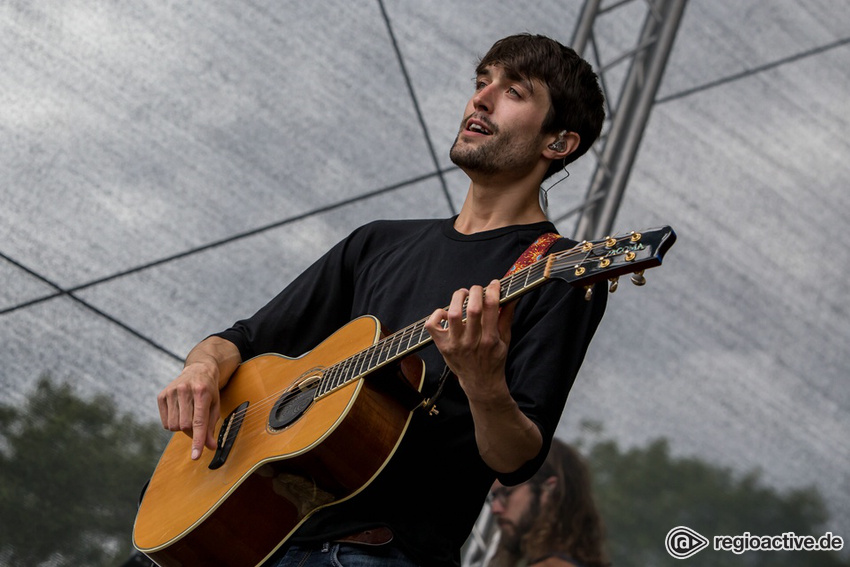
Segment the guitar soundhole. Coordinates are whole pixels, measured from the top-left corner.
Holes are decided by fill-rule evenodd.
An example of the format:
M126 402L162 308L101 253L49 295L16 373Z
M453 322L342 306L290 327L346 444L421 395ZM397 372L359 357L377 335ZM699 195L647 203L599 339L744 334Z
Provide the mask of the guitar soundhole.
M287 427L299 419L312 404L321 377L314 375L295 383L279 397L270 414L269 421L269 427L273 430L279 430Z

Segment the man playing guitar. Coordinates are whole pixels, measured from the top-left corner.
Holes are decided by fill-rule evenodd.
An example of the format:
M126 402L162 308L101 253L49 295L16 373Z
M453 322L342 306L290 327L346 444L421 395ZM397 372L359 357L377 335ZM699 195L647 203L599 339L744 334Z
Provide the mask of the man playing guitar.
M464 205L456 217L442 220L380 221L361 227L319 259L258 313L199 343L188 355L183 372L160 393L157 399L163 427L193 438L185 458L197 460L217 447L216 423L221 416L220 393L243 362L269 351L297 358L354 318L370 313L393 331L425 315L425 329L435 343L418 352L425 364L421 393L434 396L445 366L452 372L441 391L436 412L416 411L391 459L370 483L351 497L310 513L265 565L459 565L461 548L495 479L508 486L527 480L543 462L580 364L605 308L605 292L585 302L584 291L561 281L535 289L523 297L500 307L499 279L539 236L556 231L539 204L541 181L587 151L599 135L604 116L602 95L592 68L568 48L546 37L523 34L498 40L477 66L474 93L467 105L450 157L471 179ZM563 238L553 244L552 251L570 249L575 243ZM358 450L370 451L366 441Z

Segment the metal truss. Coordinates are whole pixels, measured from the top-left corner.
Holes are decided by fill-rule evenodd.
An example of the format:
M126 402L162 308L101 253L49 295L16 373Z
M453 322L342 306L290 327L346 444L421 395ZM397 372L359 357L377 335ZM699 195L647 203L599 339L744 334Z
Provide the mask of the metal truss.
M666 65L687 0L620 0L603 7L603 0L586 0L574 33L571 46L593 65L598 74L607 105L606 121L602 135L590 152L598 161L583 204L555 220L560 223L578 212L578 217L573 237L578 240L599 238L610 234ZM600 45L595 29L613 19L621 29L630 24L637 27L641 19L635 12L643 8L643 26L637 31L634 43L616 52L616 46ZM620 86L619 94L613 92L616 85Z
M570 46L591 63L599 76L606 102L606 120L602 134L589 154L596 157L597 164L584 203L555 220L556 224L578 214L573 238L579 240L599 238L610 234L666 65L687 0L622 0L610 2L605 7L602 0L586 0L574 32ZM463 548L462 567L483 567L496 547L498 530L489 506L485 505L470 537ZM636 28L641 21L634 13L643 7L643 24L636 33L634 44L611 55L616 46L600 45L594 31L604 18L614 19L620 27L632 23ZM611 91L617 83L621 87L617 96Z

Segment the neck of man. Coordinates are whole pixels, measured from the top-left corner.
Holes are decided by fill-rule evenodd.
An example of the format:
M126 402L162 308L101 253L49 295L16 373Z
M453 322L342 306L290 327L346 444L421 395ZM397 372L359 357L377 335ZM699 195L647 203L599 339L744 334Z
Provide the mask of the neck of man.
M516 180L507 180L502 176L489 177L478 175L470 175L471 181L466 198L454 224L455 229L462 234L472 234L508 226L530 224L545 221L548 219L539 205L539 186L543 175L528 175Z

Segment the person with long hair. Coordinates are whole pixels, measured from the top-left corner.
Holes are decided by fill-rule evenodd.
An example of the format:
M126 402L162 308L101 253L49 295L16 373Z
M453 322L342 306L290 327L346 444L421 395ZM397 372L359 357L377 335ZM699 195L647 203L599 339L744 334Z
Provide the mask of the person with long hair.
M492 490L491 511L499 525L499 541L497 549L488 567L602 567L610 565L604 547L604 526L593 498L590 473L584 460L576 450L554 438L547 459L535 475L525 483L509 487L496 482Z

